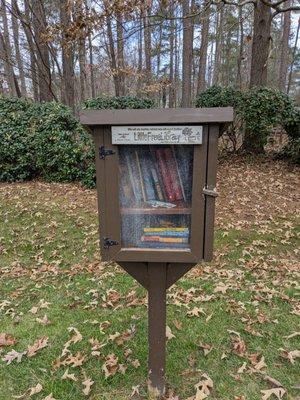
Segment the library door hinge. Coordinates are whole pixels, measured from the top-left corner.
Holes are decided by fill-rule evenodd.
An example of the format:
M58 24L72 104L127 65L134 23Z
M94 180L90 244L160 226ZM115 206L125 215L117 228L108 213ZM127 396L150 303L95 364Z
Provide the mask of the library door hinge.
M118 241L116 241L106 237L104 237L103 240L104 245L104 249L109 249L109 247L114 246L119 244Z
M214 198L218 197L218 192L217 194L216 188L211 189L207 188L203 188L203 194L209 196L214 197Z
M100 146L99 151L99 155L100 159L105 159L106 156L112 155L116 153L114 150L109 149L105 149L105 147L104 146Z

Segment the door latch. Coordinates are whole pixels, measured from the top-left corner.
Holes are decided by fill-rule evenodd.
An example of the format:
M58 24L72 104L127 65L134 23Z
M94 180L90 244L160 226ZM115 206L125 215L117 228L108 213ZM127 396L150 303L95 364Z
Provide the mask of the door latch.
M214 197L214 198L218 197L218 191L217 193L216 188L211 189L207 188L204 187L203 190L203 194L209 196Z
M104 237L103 240L104 245L104 249L109 249L109 247L114 246L119 244L119 242L106 237Z
M105 149L105 147L104 146L100 146L99 151L99 155L100 159L105 159L106 156L112 155L116 153L114 150L110 149Z

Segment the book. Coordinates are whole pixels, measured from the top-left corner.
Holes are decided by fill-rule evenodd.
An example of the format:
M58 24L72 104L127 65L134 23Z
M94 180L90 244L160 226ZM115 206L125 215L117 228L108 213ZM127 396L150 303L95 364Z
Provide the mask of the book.
M182 179L180 170L177 159L175 150L174 145L171 147L173 156L175 163L176 168L180 186L182 192L183 200L186 201L186 197Z
M167 197L167 200L172 202L172 201L176 200L175 194L173 191L172 187L172 183L169 171L166 162L164 154L164 150L165 149L161 148L156 150L156 154L160 171L161 173Z
M189 232L164 231L159 232L151 231L149 232L144 232L144 236L156 236L158 235L162 237L173 237L184 238L189 237Z
M135 150L135 154L137 167L138 172L139 180L141 184L141 188L142 192L143 201L145 201L147 200L146 195L144 183L142 175L141 166L138 152L139 151Z
M155 185L152 177L150 168L151 168L150 160L147 156L147 152L141 150L139 153L140 157L139 158L140 162L143 181L143 182L145 189L146 200L156 200L155 187Z
M143 195L142 190L141 181L139 178L138 171L138 167L135 159L132 152L127 151L129 152L125 152L125 157L127 168L128 170L130 183L133 190L134 196L136 203L140 203L143 199Z
M174 249L172 248L178 249L183 248L187 248L189 247L187 243L169 243L151 242L139 242L137 245L137 247L142 248L160 248L167 249L169 248Z
M188 238L172 237L151 236L150 236L142 236L141 239L142 242L153 242L170 243L188 243Z
M183 198L182 190L181 189L179 177L177 171L176 164L171 148L170 149L169 147L164 149L164 154L169 174L170 175L171 185L175 198L175 200L182 200Z
M155 232L170 231L185 232L189 232L189 228L185 227L144 227L143 230L145 232L151 232L151 231Z

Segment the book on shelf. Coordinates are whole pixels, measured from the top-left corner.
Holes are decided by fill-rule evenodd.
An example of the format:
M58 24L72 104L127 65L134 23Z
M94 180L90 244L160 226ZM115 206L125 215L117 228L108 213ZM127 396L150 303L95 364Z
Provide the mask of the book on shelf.
M121 177L121 186L120 191L127 200L131 197L131 203L136 205L149 202L150 207L158 207L155 203L155 201L173 205L178 207L189 201L191 189L191 178L190 163L191 155L190 150L178 149L174 146L134 146L136 147L127 148L121 153L120 172L122 175L127 174L127 179Z
M174 237L156 236L142 236L141 239L141 241L146 242L153 242L170 243L188 243L188 238L184 237Z

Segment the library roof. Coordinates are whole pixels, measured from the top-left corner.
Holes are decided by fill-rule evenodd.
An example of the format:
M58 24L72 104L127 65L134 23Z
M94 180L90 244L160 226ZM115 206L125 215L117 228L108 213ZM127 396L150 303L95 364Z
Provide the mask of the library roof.
M223 108L181 108L159 109L136 109L114 110L83 110L80 115L80 120L83 125L91 126L96 125L143 125L172 124L188 124L223 123L233 122L233 107L225 107Z

